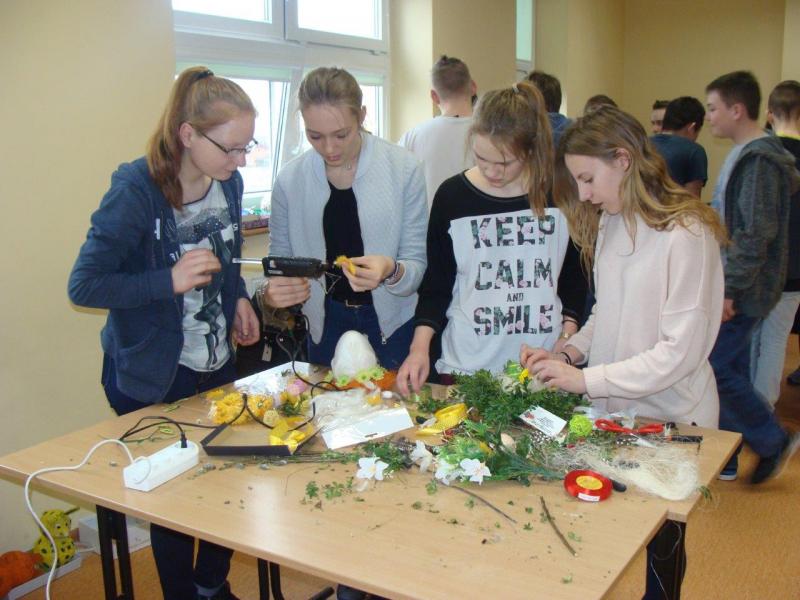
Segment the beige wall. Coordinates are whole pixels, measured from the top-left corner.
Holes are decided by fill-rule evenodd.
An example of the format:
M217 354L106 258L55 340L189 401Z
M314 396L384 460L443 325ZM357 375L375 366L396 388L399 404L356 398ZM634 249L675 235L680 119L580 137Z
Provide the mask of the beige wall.
M593 95L603 93L620 102L623 90L624 38L624 0L536 0L536 43L535 68L556 76L561 81L563 97L562 111L570 117L580 116L586 100Z
M515 79L516 0L394 0L391 4L391 74L389 139L397 140L405 131L434 115L434 108L430 100L430 70L434 61L443 54L458 57L467 63L480 91L511 85Z
M437 58L443 54L455 56L463 60L469 67L472 77L476 81L479 92L509 86L515 82L516 30L516 0L433 0L433 57Z
M717 76L739 69L751 70L759 80L763 98L780 81L783 43L785 0L763 0L758 3L744 0L626 0L625 21L624 106L644 123L648 123L650 108L654 99L690 95L698 98L705 104L705 86ZM706 127L697 141L706 148L709 159L709 182L704 190L704 199L710 199L714 180L730 146L730 142L713 138ZM676 36L666 32L677 32L680 43L676 43ZM763 100L762 113L766 110Z
M0 312L4 317L0 333L0 397L4 415L0 440L0 455L82 427L111 415L99 384L101 354L98 335L105 318L99 313L73 309L65 295L68 274L88 227L89 217L108 185L111 172L120 163L142 154L146 137L156 122L174 73L174 59L170 0L52 2L47 0L5 0L0 3L0 39L4 40L0 70L1 90L0 196L3 208L0 232L5 248L0 257L4 293L0 295ZM0 480L0 551L29 546L35 539L35 526L24 508L22 488ZM34 504L40 511L59 504L35 493Z
M800 80L800 0L786 0L785 5L784 38L782 60L781 80L789 79Z
M433 62L432 17L432 0L403 0L390 3L390 48L391 71L389 97L389 139L396 140L408 129L432 116L431 102L429 98L430 84L430 69Z
M568 13L569 33L569 43L567 52L569 68L567 75L567 114L572 117L581 115L587 99L596 94L604 93L622 104L624 49L624 0L570 0Z

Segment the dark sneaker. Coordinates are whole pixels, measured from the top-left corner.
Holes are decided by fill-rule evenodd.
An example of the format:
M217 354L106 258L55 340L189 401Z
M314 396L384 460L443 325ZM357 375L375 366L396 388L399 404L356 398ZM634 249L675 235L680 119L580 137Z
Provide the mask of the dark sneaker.
M800 366L787 376L786 381L791 385L800 386Z
M337 600L388 600L380 596L374 595L342 584L338 584L336 591L336 596Z
M229 582L226 581L220 589L215 593L211 596L204 595L199 592L197 596L197 600L239 600L231 591Z
M800 445L800 434L794 433L788 435L781 450L778 454L767 457L761 457L754 471L750 481L753 484L759 484L767 480L778 476L786 465L788 461L797 450Z
M737 469L731 470L724 468L717 477L718 480L725 481L735 481L738 477Z

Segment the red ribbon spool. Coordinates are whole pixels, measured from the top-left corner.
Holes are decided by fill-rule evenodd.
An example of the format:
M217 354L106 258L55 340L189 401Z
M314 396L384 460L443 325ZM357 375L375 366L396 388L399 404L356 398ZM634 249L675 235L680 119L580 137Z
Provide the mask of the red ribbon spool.
M612 489L612 485L610 480L599 473L589 470L573 470L567 474L564 480L564 486L568 493L577 498L585 501L596 502L606 499L610 496Z

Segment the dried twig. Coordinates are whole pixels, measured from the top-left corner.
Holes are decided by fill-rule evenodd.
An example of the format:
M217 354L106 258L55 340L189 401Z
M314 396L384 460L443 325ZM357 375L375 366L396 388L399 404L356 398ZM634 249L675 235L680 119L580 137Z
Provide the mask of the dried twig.
M518 522L506 513L492 504L488 501L475 493L463 488L453 485L450 486L446 486L452 489L457 490L462 492L479 501L493 510L511 522L515 524Z
M551 525L558 536L563 543L573 556L577 556L577 553L573 547L569 543L557 526L549 511L543 496L540 496L541 503L543 508L545 517Z

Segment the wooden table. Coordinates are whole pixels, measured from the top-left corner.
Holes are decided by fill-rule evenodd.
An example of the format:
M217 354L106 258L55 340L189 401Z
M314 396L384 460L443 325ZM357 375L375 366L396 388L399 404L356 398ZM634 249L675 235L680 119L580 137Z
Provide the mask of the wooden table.
M699 493L684 502L670 502L629 489L595 505L569 497L559 482L534 482L529 488L514 482L495 482L469 487L516 520L516 525L461 492L440 485L433 496L425 490L430 478L416 470L400 473L370 489L320 503L303 502L308 482L315 481L318 487L343 482L355 474L355 465L292 464L264 469L256 463L222 469L225 461L201 456L201 463L214 463L218 468L198 475L194 469L146 494L122 486L122 467L128 462L121 448L107 444L80 471L50 473L39 478L37 486L96 504L105 536L125 538L124 517L115 520L116 513L131 515L223 545L258 558L392 598L516 598L585 599L602 597L637 553L660 532L669 548L674 546L676 527L663 526L671 521L678 525L682 542L687 518L699 499ZM106 421L0 458L0 476L20 481L41 467L77 464L94 444L104 438L116 438L145 414L162 415L188 422L207 421L208 402L199 397L183 402L178 410L166 413L160 405ZM739 434L684 427L681 433L699 433L705 437L700 452L701 484L707 484L714 478L738 444ZM540 496L544 498L558 526L579 554L572 556L541 517ZM134 455L151 454L169 441L134 446ZM132 597L132 578L120 560L123 593ZM192 430L188 437L198 442L208 431ZM115 586L106 581L106 597L116 597ZM112 567L110 542L106 542L104 558Z

